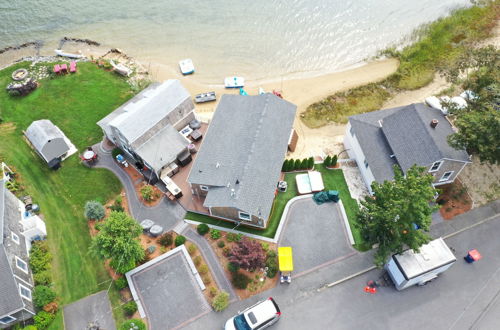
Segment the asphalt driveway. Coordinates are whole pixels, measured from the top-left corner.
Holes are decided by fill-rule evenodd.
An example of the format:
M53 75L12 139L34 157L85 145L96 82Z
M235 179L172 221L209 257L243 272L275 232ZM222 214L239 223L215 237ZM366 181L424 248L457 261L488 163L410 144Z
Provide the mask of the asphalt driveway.
M294 270L294 276L301 275L314 270L320 267L343 259L356 253L349 242L343 220L337 203L325 203L321 205L317 205L312 198L296 200L291 206L288 213L285 226L281 234L279 242L279 246L290 246L293 248Z

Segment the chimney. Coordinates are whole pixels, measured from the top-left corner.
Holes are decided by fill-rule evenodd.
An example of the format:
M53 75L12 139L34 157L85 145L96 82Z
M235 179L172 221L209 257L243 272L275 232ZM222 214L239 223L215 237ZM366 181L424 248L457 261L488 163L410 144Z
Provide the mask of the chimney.
M430 125L432 128L436 128L438 124L439 121L436 119L432 119L431 123L430 121Z

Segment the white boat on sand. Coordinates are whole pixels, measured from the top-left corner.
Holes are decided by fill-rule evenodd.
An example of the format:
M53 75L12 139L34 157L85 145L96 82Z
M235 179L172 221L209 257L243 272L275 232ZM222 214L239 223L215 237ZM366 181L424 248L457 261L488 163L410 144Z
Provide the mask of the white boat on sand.
M81 54L67 53L60 49L56 49L55 51L56 55L64 57L73 58L77 59L80 58L84 58L84 55Z
M194 73L195 69L194 70L194 65L191 59L185 59L180 61L179 60L179 65L181 73L184 75L188 75Z
M120 74L128 77L134 71L122 64L117 64L112 60L110 60L110 63L114 70Z
M224 81L224 84L226 88L240 88L244 87L244 79L243 77L239 77L233 76L235 77L226 77Z

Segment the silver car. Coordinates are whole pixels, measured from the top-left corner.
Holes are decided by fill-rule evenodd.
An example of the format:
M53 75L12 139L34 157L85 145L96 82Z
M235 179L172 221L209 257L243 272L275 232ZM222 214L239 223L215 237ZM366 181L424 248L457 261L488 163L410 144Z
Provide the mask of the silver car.
M279 308L274 299L270 297L266 300L261 301L254 305L237 314L237 315L229 319L226 323L224 329L227 330L249 330L264 329L275 323L280 319L281 313Z

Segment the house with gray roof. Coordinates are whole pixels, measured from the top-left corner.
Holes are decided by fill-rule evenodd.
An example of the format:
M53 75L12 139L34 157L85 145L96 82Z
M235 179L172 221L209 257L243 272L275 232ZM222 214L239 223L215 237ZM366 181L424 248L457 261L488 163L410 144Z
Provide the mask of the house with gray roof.
M106 137L113 143L142 165L148 168L158 176L162 170L177 160L180 155L186 154L189 140L178 132L195 119L194 106L189 93L181 84L179 80L168 80L162 83L153 83L130 100L122 105L97 123L102 129Z
M270 93L257 96L223 95L214 115L199 151L189 174L188 181L194 194L204 198L203 205L208 209L211 216L265 229L271 212L282 165L292 133L296 110L296 106Z
M46 161L49 167L55 169L59 168L62 160L70 150L70 146L68 145L67 140L63 132L49 120L44 119L32 122L25 132L25 135L34 149L40 156L40 157Z
M27 234L23 222L31 216L24 214L24 204L5 188L5 180L0 180L0 296L0 328L6 328L24 320L32 318L35 314L35 310L32 296L34 284L30 267L29 266L29 251L33 237Z
M435 177L434 186L452 183L464 167L471 162L469 156L465 150L457 150L448 145L447 137L454 133L453 127L441 111L419 103L390 109L375 111L349 117L349 120L344 138L344 144L351 159L355 159L359 168L365 183L371 193L371 183L375 181L380 183L394 178L393 165L398 165L404 173L413 165L425 166L429 173Z

